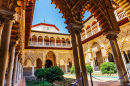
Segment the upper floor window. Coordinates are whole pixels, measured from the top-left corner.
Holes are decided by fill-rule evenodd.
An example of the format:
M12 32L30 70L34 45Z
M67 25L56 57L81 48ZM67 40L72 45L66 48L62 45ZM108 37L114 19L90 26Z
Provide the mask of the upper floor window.
M47 30L49 30L49 27L47 27Z

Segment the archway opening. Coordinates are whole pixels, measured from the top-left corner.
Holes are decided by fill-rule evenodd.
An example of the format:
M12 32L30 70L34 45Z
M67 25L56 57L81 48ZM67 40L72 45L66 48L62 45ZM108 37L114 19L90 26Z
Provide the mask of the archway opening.
M49 37L47 36L45 36L44 41L44 45L49 46Z
M52 37L50 39L50 45L55 46L55 39L56 38Z
M57 66L56 63L56 58L54 52L50 51L49 51L46 56L46 60L50 60L52 62L52 66Z
M100 46L97 42L94 42L92 46L92 55L93 53L95 68L94 66L95 71L99 71L100 67L100 66L103 62L103 60Z
M24 62L23 72L23 76L31 76L32 74L32 63L30 59L26 59Z
M36 69L41 68L42 68L42 61L38 58L36 62Z
M46 60L45 68L48 68L53 66L52 61L50 60Z
M68 59L68 63L67 68L68 68L68 72L70 72L70 68L72 67L72 60L70 59Z

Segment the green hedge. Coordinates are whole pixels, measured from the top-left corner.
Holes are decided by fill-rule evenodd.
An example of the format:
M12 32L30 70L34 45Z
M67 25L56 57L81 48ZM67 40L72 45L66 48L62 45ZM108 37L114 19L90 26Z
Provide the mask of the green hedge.
M75 73L75 67L73 65L70 69L70 73L72 74Z
M104 62L106 63L102 63L100 66L100 70L102 73L103 74L113 74L117 73L116 67L114 63L112 62Z
M92 74L93 72L93 67L90 65L86 65L87 74L90 74L90 70Z
M87 74L90 74L90 70L92 74L93 72L93 67L90 65L86 65ZM75 73L75 67L74 66L70 68L70 72L71 74Z

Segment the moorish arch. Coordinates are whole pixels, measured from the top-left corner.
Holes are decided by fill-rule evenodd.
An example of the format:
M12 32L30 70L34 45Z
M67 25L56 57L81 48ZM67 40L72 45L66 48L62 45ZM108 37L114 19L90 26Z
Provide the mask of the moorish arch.
M42 63L41 59L38 58L36 61L36 69L42 68Z
M93 21L91 25L93 26L94 25L98 22L97 21Z
M50 51L46 54L46 58L45 61L46 59L45 63L45 67L57 66L56 63L56 54L55 56L54 52Z
M69 73L70 71L71 66L72 68L72 59L68 58L67 63L67 67Z
M87 25L86 30L90 28L90 25Z
M45 36L44 39L44 45L49 46L49 41L50 41L48 36Z
M28 57L24 62L23 72L23 76L31 76L32 74L32 62Z
M34 35L32 37L32 42L37 42L37 37L38 36Z
M130 44L130 42L128 41L124 41L123 45L122 46L123 57L124 61L126 64L130 63L130 47L128 47Z
M59 66L65 73L65 63L66 63L64 59L63 58L59 58L61 59L58 61L60 61L59 65L61 66Z
M54 37L50 37L50 45L53 45L54 47L55 43L55 38Z
M98 71L98 68L100 69L100 65L103 63L102 52L101 52L101 48L100 45L96 42L93 43L93 45L92 45L92 54L94 59L94 63L96 68L95 69L97 68ZM97 67L98 66L98 67Z
M107 51L108 61L105 62L114 62L114 58L112 54L112 52L110 48L110 46Z
M67 46L70 45L70 39L67 38L66 41Z
M38 36L38 42L43 42L43 37L42 36Z
M56 39L56 44L57 46L61 46L61 44L62 40L58 37Z

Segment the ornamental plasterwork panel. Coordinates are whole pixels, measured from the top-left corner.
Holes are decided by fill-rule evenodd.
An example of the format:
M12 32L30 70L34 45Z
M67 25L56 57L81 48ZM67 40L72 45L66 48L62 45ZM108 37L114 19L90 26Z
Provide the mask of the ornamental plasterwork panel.
M87 51L88 47L86 42L83 46L83 50L84 52Z
M73 56L72 53L58 53L58 57L61 58L62 58L66 61L69 59L67 58L71 58L72 60Z
M33 64L37 58L41 59L42 62L43 54L44 53L25 53L24 55L25 57L24 62L26 59L30 59L32 63Z

